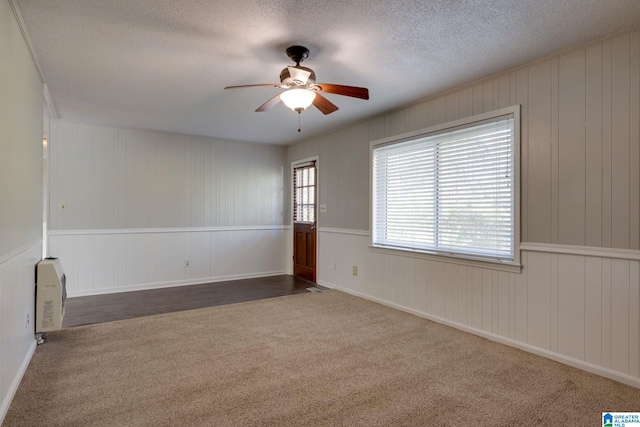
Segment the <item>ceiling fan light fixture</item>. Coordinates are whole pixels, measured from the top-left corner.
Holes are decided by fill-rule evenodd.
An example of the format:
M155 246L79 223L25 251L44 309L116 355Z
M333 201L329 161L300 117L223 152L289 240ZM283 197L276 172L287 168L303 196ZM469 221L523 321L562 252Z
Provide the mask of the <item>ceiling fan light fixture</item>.
M294 111L299 113L311 105L316 97L316 93L314 91L307 89L289 89L281 94L280 98L285 105Z

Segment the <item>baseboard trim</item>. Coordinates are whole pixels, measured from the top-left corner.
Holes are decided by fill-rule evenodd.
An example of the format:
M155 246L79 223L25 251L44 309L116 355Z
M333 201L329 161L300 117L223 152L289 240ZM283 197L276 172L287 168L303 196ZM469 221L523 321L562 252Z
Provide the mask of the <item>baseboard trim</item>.
M6 395L1 407L0 408L0 424L1 426L7 413L14 396L17 391L20 384L28 366L36 349L37 345L35 337L17 374L12 383L7 395Z
M636 388L640 388L640 378L638 378L572 358L511 339L464 325L436 316L432 315L375 297L370 296L365 294L322 281L318 281L318 284L333 289L374 302L418 316L469 333L534 354L616 381Z
M106 288L78 291L66 291L69 298L127 292L155 289L183 286L197 285L200 284L236 280L257 278L288 274L284 271L272 271L266 272L210 277L180 280L163 282L150 283L111 288Z

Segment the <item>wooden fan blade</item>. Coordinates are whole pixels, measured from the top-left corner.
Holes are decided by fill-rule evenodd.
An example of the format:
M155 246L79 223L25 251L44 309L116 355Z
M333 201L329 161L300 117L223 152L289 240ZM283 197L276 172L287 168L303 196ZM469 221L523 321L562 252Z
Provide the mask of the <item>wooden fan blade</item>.
M295 81L299 81L303 85L307 84L308 79L311 74L311 72L295 67L289 66L287 68L289 72L291 78Z
M256 87L271 87L282 88L282 85L274 84L252 84L250 85L229 86L224 88L225 89L235 89L239 88Z
M314 98L313 105L321 111L325 115L329 114L338 110L338 107L327 99L318 93L316 93L316 97Z
M324 92L363 99L368 100L369 98L369 92L367 88L358 87L341 85L321 83L314 84L317 86Z
M280 94L278 94L271 98L257 109L254 111L259 112L264 112L269 110L276 105L281 101L280 96Z

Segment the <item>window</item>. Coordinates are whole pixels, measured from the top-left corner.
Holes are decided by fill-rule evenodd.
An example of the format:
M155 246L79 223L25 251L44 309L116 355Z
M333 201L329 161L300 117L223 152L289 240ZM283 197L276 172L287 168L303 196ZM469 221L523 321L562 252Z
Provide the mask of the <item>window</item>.
M316 172L315 161L295 166L293 171L294 177L294 213L293 217L295 222L315 222L315 182Z
M516 264L520 261L515 249L518 236L518 181L519 107L516 106L396 138L372 143L372 237L374 246L408 250Z

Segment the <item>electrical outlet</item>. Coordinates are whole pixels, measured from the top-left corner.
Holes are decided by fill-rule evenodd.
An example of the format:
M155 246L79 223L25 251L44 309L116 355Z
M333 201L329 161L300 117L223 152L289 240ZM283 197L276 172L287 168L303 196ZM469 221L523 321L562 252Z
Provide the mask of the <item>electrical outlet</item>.
M353 266L352 269L352 274L355 276L359 275L358 274L358 268L357 266Z
M28 330L29 329L30 323L30 316L29 312L26 312L26 322L25 326Z
M184 263L184 267L190 267L190 260L185 260Z
M62 212L66 212L67 210L67 206L66 202L61 202L63 203L60 203L59 207L59 211Z
M332 265L332 269L335 270L337 269L337 264L335 261Z

